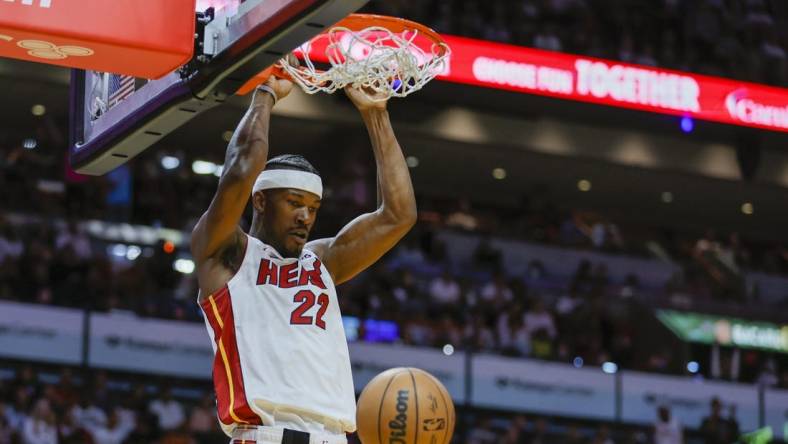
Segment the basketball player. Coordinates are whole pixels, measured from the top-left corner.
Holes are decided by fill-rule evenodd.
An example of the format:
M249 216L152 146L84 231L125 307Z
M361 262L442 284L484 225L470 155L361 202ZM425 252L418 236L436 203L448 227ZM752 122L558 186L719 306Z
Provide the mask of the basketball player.
M323 186L318 172L300 155L283 155L267 160L269 120L272 107L292 90L291 81L271 78L255 92L249 108L235 131L227 149L224 169L212 202L193 230L190 248L196 261L200 293L199 300L215 350L213 373L219 421L234 443L346 444L346 434L355 430L356 405L349 356L335 287L373 264L408 232L416 220L416 205L408 168L389 121L385 102L370 101L360 90L347 88L345 92L359 111L369 133L378 172L381 202L376 211L358 216L334 237L307 242L321 204ZM242 231L238 224L251 195L254 213L249 234Z

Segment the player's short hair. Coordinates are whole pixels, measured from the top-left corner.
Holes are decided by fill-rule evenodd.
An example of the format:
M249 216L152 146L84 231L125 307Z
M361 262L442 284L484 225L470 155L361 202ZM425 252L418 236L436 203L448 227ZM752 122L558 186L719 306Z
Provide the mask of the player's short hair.
M294 154L284 154L272 158L267 161L265 169L268 170L274 170L279 169L303 171L320 176L318 171L307 159L300 155Z

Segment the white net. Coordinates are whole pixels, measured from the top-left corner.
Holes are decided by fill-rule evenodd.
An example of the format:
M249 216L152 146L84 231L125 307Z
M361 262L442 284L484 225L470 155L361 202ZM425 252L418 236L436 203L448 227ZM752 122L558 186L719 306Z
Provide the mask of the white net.
M382 101L394 97L404 97L420 89L437 75L444 71L450 51L446 43L429 41L429 49L425 49L416 42L420 35L417 30L395 33L383 27L375 26L356 31L340 26L318 36L310 44L314 46L319 39L328 39L325 53L331 66L325 71L316 68L309 55L310 50L303 50L303 65L297 67L289 64L285 58L280 61L281 66L304 91L310 94L319 92L332 93L348 85L361 88L371 100Z

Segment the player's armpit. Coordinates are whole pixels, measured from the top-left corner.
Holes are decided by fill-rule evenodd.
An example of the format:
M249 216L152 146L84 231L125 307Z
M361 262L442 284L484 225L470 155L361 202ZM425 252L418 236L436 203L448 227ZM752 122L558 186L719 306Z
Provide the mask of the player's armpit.
M227 284L238 271L242 264L247 247L248 239L244 232L239 227L237 232L233 234L228 242L213 256L196 263L196 269L197 277L200 289L200 300L202 300L219 290Z
M221 178L217 191L207 211L202 215L192 231L190 246L192 255L198 264L207 259L215 256L233 242L237 242L239 234L243 234L238 225L242 213L247 203L254 178L253 173L249 173L250 178L244 177L237 180L226 175Z

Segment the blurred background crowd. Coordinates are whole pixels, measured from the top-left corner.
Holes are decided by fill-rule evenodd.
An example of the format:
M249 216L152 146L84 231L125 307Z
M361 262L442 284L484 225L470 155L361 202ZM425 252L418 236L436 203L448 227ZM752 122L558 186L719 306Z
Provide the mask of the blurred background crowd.
M782 86L788 81L786 66L786 51L788 40L785 3L777 0L532 0L475 2L471 0L454 2L405 0L389 1L374 0L371 9L390 15L408 17L429 25L440 32L563 52L597 57L650 66L655 66Z

